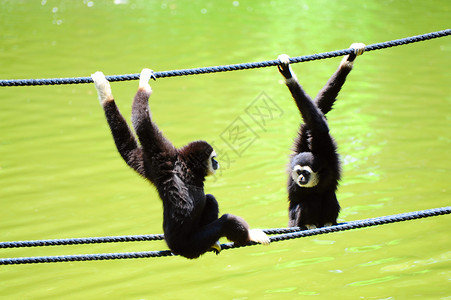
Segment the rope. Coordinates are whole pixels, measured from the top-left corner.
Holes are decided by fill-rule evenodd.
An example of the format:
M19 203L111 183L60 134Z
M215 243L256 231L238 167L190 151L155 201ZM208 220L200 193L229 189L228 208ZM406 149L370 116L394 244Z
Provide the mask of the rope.
M207 67L157 72L154 73L156 78L160 78L191 75L242 70L275 66L280 64L279 59L259 62L247 63ZM31 79L5 80L0 80L0 86L24 86L47 85L77 84L86 83L93 83L91 77L74 77L72 78ZM415 36L394 40L365 46L365 52L418 42L447 36L451 34L451 28L443 30ZM290 58L290 63L297 63L316 60L329 58L351 54L354 49L343 49L334 51L304 56L294 57ZM139 80L139 73L136 74L117 75L105 76L109 82L120 81Z
M348 222L332 226L306 230L301 230L299 227L287 228L264 229L267 234L279 234L270 237L271 242L275 242L304 237L355 229L381 225L404 221L449 214L451 213L451 206L446 207L437 208L393 215ZM127 253L110 253L73 255L30 257L8 258L0 259L0 265L26 264L39 263L64 262L83 261L107 260L141 258L175 256L170 250L163 250L161 251L129 252ZM61 240L29 241L0 243L3 245L11 245L15 242L14 247L30 247L31 243L37 244L37 242L41 242L39 246L45 246L56 245L56 243L47 244L48 241L66 241L58 245L68 245L74 241L78 244L104 242L107 240L116 242L120 242L136 240L149 240L150 236L154 240L161 239L162 235L144 235L140 236L109 237L101 238L63 239ZM242 246L236 246L232 243L220 244L222 250L249 246L258 244L253 242ZM12 248L10 247L1 247L4 248Z
M154 235L136 235L120 236L98 237L78 238L60 239L38 240L25 241L5 242L0 242L0 248L18 248L29 247L48 246L71 245L90 244L105 243L128 242L143 241L147 241L164 240L164 234L156 234Z

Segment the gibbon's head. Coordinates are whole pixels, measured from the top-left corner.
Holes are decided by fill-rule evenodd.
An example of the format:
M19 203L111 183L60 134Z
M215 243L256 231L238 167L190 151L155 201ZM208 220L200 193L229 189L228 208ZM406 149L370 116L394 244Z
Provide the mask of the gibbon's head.
M303 152L293 157L290 165L291 173L291 177L296 184L300 187L308 188L316 186L320 180L318 172L320 167L318 159L314 157L312 153L308 152Z
M202 178L206 176L215 174L216 170L219 169L219 164L216 160L216 153L211 145L204 141L194 141L184 147L180 151L181 155L185 160L189 169L197 176L201 176Z

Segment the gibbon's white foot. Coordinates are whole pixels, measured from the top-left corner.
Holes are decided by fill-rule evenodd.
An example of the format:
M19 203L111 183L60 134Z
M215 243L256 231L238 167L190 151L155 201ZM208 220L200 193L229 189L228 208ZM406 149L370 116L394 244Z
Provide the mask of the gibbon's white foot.
M108 100L112 100L113 98L111 88L109 83L102 72L94 72L96 73L90 75L93 80L98 93L98 97L101 104L106 101Z
M253 241L261 244L266 245L270 244L270 240L268 236L260 229L250 229L249 232L249 237L250 241Z
M221 252L222 249L221 248L220 242L218 240L216 243L211 246L211 250L217 255Z
M329 222L330 223L326 223L325 222L324 227L329 227L333 225L333 224Z
M309 231L311 229L316 229L317 228L316 225L311 224L307 224L305 225Z
M347 55L342 59L341 64L343 66L350 68L354 67L353 66L354 61L356 57L364 53L365 49L365 44L361 43L354 43L350 45L349 49L353 49L353 54L351 55Z
M143 89L148 92L150 93L152 90L149 84L149 81L151 77L155 77L153 74L153 70L147 69L149 68L145 68L141 71L139 83L139 88Z

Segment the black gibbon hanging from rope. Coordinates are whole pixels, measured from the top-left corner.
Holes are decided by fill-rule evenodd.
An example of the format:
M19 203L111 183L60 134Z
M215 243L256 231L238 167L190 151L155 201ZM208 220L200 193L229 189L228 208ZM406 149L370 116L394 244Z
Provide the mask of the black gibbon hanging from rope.
M280 72L285 77L285 82L291 93L304 121L301 125L293 146L293 153L290 160L288 182L289 216L289 227L305 226L309 229L337 224L337 219L340 207L335 194L341 174L341 168L336 143L330 134L325 114L331 110L338 94L353 66L354 59L365 51L365 44L357 43L350 46L355 52L344 57L336 71L318 94L314 101L305 93L291 69L288 55L281 55L277 58L282 62L278 67Z
M240 217L229 214L225 214L218 218L219 211L217 201L213 195L204 193L204 181L205 177L214 173L220 167L215 159L216 154L211 145L204 141L195 141L177 150L152 121L148 101L152 91L148 82L153 75L152 70L144 69L140 75L139 88L134 98L132 109L132 123L139 141L140 146L117 107L113 98L109 83L102 72L96 72L92 76L118 151L129 166L155 186L163 203L163 229L166 242L173 253L189 258L196 258L212 248L219 253L221 249L218 239L224 236L238 245L243 245L251 241L265 244L269 244L269 239L264 232L258 229L250 230L246 221Z

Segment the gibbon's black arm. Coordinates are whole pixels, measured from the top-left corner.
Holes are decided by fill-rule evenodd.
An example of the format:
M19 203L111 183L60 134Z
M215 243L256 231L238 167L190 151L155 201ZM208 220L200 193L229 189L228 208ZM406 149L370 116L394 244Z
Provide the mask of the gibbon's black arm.
M313 138L310 140L311 148L311 152L316 153L321 153L329 157L334 157L335 153L335 148L334 143L329 133L329 129L325 118L321 111L311 99L309 95L305 93L302 87L299 83L295 74L294 75L289 64L289 57L286 55L280 55L279 58L282 64L278 66L280 73L286 78L285 82L290 91L295 102L301 114L305 124L301 126L298 138L302 137L301 141L295 143L295 153L305 152L304 146L307 142L308 135L306 130L308 130Z
M325 119L322 114L313 102L309 95L304 91L302 87L299 83L295 75L291 71L291 67L287 64L282 64L279 68L280 72L286 79L285 83L289 89L294 100L305 123L308 127L311 132L315 135L320 134L318 135L328 134L329 130Z
M128 165L141 175L144 175L143 160L143 154L142 150L138 145L134 136L128 125L115 103L114 99L108 99L102 103L107 121L117 149L121 156Z
M331 109L348 75L351 71L353 67L353 63L356 57L364 52L365 45L361 43L354 43L349 47L355 49L354 53L349 54L343 58L338 68L318 94L315 99L315 102L317 106L322 112L325 116Z
M287 80L286 84L290 91L302 116L303 120L309 131L311 136L311 152L324 155L330 158L335 156L335 148L334 143L329 133L329 128L326 120L320 109L316 106L308 95L304 91L294 76L291 80ZM302 136L306 138L309 136L304 133ZM305 130L301 124L301 132ZM302 149L296 149L298 153Z
M136 139L119 110L115 102L111 89L110 84L102 72L97 72L91 75L98 93L98 98L104 110L105 115L117 149L124 161L140 175L145 176L144 161L144 156L143 149L139 147Z
M347 76L352 69L352 64L348 64L342 62L334 74L330 77L328 81L315 98L315 102L317 106L322 112L325 116L331 109L342 87L345 82Z
M132 109L132 123L139 140L147 159L152 160L156 155L164 153L166 156L172 157L176 155L176 150L172 143L167 139L163 135L156 124L151 119L151 115L148 100L151 94L150 86L147 83L147 86L140 86L134 98Z

